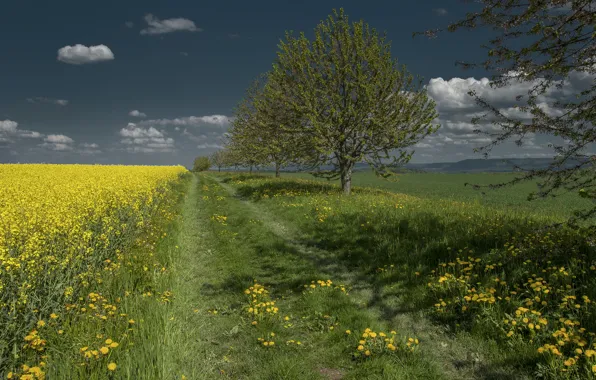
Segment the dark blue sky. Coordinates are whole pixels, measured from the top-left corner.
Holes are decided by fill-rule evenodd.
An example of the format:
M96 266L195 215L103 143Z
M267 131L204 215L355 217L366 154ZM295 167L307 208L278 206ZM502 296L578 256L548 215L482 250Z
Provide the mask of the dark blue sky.
M70 1L48 2L20 0L0 4L0 117L6 133L0 136L0 162L87 162L189 165L195 155L213 152L226 125L219 125L215 130L209 120L189 122L184 119L193 116L200 118L213 115L232 116L232 110L253 78L270 69L277 50L277 44L286 30L305 31L310 36L314 27L335 8L343 7L352 20L362 19L378 30L387 32L393 55L413 73L424 77L426 83L432 78L474 77L478 79L487 74L480 71L465 71L453 64L457 60L481 61L486 53L479 46L489 38L486 31L447 33L432 41L422 36L412 39L412 32L443 26L462 17L476 5L455 0L407 2L373 1L313 1L291 2L269 1L110 1L94 2ZM57 59L58 49L78 44L90 46L106 45L113 54L113 59L87 64L70 64ZM159 34L141 34L149 25L144 18L149 13L160 22L181 17L195 23L195 31L185 30ZM442 161L459 159L436 151L434 155L416 156L414 162ZM153 126L158 134L157 149L146 148L152 141L148 129ZM17 122L21 135L8 131L7 121ZM127 115L134 109L147 115L144 119ZM121 132L131 121L137 125L128 127L129 134ZM24 137L29 132L37 132L42 136ZM67 105L56 104L58 99L67 100ZM182 119L178 124L168 124L172 119ZM130 137L142 138L133 142Z

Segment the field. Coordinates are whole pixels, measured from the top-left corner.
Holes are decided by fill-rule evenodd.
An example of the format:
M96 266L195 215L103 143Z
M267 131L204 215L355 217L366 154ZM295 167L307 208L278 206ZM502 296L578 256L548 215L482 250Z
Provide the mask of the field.
M377 177L373 172L355 172L353 180L355 186L372 187L379 188L410 195L438 199L448 199L470 203L477 202L481 205L500 209L509 208L511 212L537 214L555 219L566 218L572 215L574 209L584 209L592 205L591 201L580 197L573 193L563 192L555 198L547 198L530 201L526 200L529 193L537 191L536 182L530 181L499 189L492 190L487 187L477 191L465 183L482 185L497 184L510 181L519 175L511 173L480 173L466 174L424 173L410 173L398 175L395 180L390 181ZM306 173L287 173L286 177L312 180L316 178ZM339 180L330 182L339 184Z
M179 168L150 169L99 167L54 167L54 174L42 169L0 165L0 178L14 178L0 183L0 206L21 224L0 224L2 248L18 227L21 238L9 241L25 250L1 250L3 319L12 329L0 332L3 346L0 374L14 377L43 372L47 378L208 379L588 379L596 377L596 306L596 245L593 237L566 229L535 233L534 228L569 215L569 210L586 204L571 196L528 204L524 199L533 186L487 192L484 198L462 184L501 180L508 175L479 175L403 174L397 183L382 182L366 173L356 173L354 194L346 198L335 184L311 180L304 174L260 175L209 172L188 176ZM34 260L26 256L32 235L52 243L35 245ZM14 262L37 272L20 270L17 283L7 279L16 272ZM141 187L144 191L131 206L130 199ZM66 198L59 186L74 187ZM100 208L101 199L120 199ZM143 186L117 179L137 178ZM96 240L78 241L89 232ZM62 178L69 178L68 184L58 185ZM25 293L27 303L18 302Z

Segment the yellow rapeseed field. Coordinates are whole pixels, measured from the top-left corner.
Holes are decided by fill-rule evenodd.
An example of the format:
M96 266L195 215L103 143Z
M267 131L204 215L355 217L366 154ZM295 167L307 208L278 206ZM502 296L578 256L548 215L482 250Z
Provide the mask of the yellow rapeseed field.
M171 188L186 171L184 167L72 165L8 164L0 166L0 327L0 373L6 373L17 364L22 365L24 358L31 357L26 351L42 354L47 343L44 337L44 329L62 318L63 312L70 309L98 288L102 281L101 274L106 271L114 271L130 262L126 257L126 250L139 241L139 232L149 233L152 220L171 217ZM40 366L25 366L18 371L39 377L44 373Z

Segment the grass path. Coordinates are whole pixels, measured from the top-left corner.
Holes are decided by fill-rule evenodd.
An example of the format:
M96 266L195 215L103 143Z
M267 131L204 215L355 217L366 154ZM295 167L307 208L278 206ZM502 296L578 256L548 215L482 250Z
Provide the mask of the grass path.
M455 341L426 321L419 312L405 308L401 302L399 284L380 288L373 285L374 281L350 270L325 251L300 243L296 228L258 204L237 198L232 187L206 175L200 175L194 181L186 199L178 239L180 254L173 269L177 276L172 290L176 296L166 328L164 373L172 374L170 378L207 379L220 378L251 379L409 379L514 378L498 371L488 371L478 364L483 353L481 343L461 336ZM366 327L379 331L397 330L400 338L417 337L420 341L420 350L414 354L402 352L382 354L367 360L353 360L360 335ZM256 281L267 286L279 310L276 318L259 320L255 326L251 323L254 318L246 313L247 297L243 291ZM303 293L303 285L315 280L327 280L353 287L348 295L329 287ZM275 347L262 347L257 338L265 338L275 342ZM344 332L349 329L355 333L349 336ZM376 302L380 297L387 302Z

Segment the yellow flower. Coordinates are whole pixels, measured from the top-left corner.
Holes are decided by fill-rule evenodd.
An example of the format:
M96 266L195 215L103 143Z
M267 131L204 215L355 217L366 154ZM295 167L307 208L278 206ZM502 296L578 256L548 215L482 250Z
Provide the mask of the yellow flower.
M357 347L358 351L363 351L364 350L364 346L362 345L360 345Z
M39 327L42 327L46 325L45 321L41 320L40 319L37 323L38 328Z
M349 334L350 336L351 332L350 330L346 330L345 332L348 336Z
M108 338L108 339L105 340L105 344L110 345L113 341L112 340Z
M116 363L112 362L108 364L108 368L111 372L112 371L116 370L117 366Z
M105 355L108 354L109 350L109 348L104 346L105 347L101 347L99 350L101 353Z
M52 313L51 315L50 313L50 318L53 319L57 319L58 317L58 315L54 313Z
M112 342L110 345L110 348L115 348L119 346L120 345L116 342Z
M370 356L371 354L372 353L368 350L366 350L365 353L366 356Z

